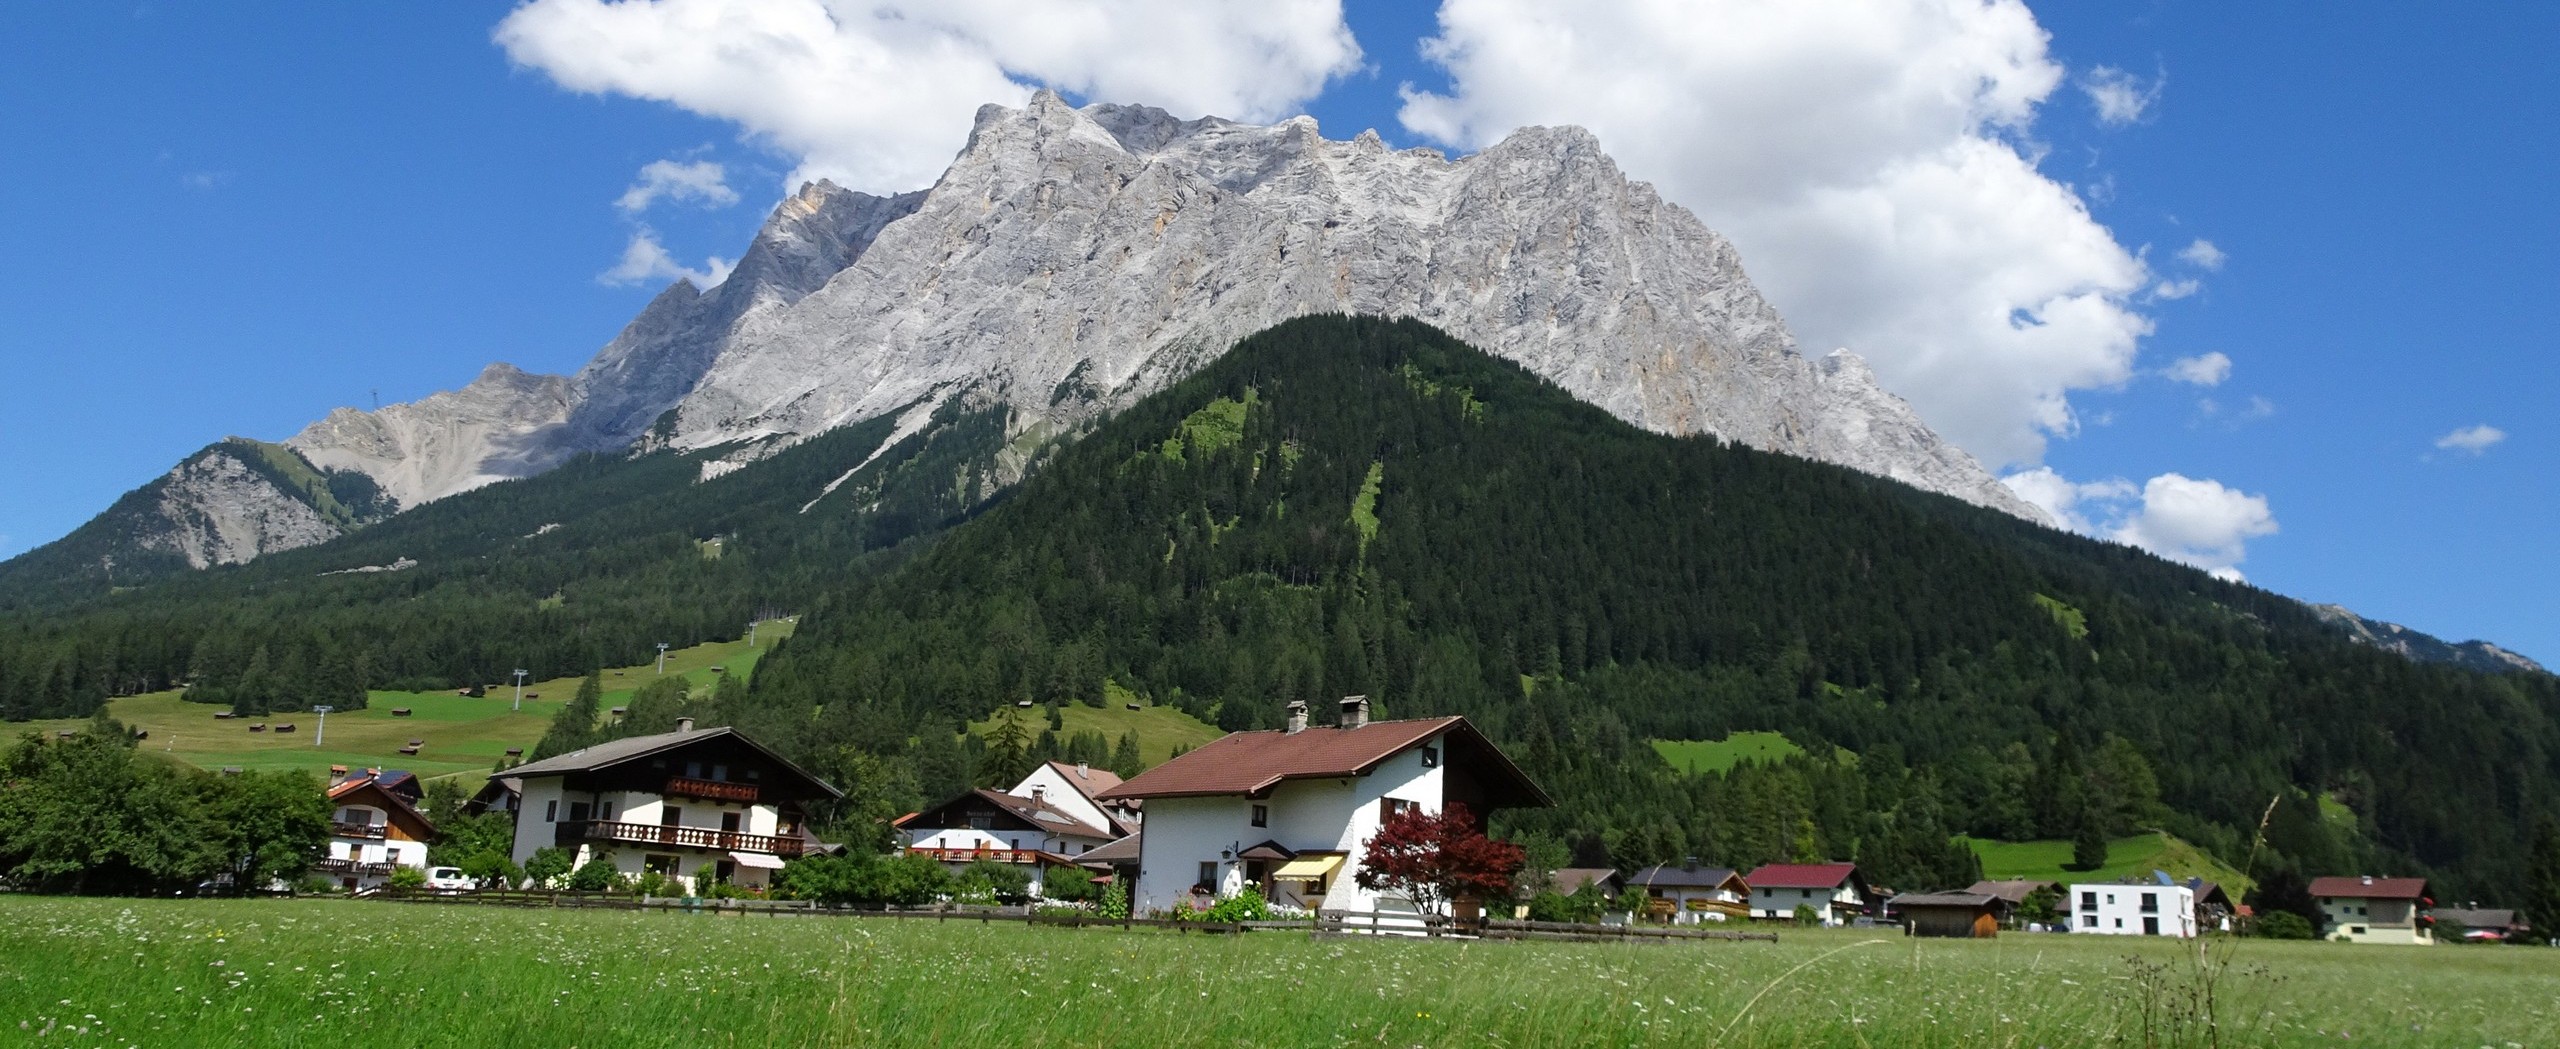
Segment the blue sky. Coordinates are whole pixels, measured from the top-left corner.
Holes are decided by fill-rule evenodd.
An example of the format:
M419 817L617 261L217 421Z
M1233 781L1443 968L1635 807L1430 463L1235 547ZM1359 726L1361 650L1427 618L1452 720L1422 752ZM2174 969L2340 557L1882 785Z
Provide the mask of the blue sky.
M0 353L12 380L0 394L0 557L55 538L195 449L228 433L280 440L335 406L406 400L464 383L490 360L567 373L610 337L663 282L603 282L643 230L686 268L735 257L795 172L892 183L949 156L982 83L1262 119L1307 111L1335 138L1372 126L1397 144L1470 149L1524 121L1585 123L1626 166L1728 233L1813 353L1847 342L1946 431L2008 474L2036 474L2089 531L2144 543L2289 594L2560 662L2560 558L2551 557L2559 283L2549 157L2560 156L2560 78L2546 54L2560 11L2541 5L2086 3L1967 7L1954 22L1859 7L1856 34L1818 23L1820 4L1681 4L1675 34L1643 3L1452 0L1445 32L1436 5L1295 3L1241 6L1314 17L1277 28L1236 12L1152 19L1144 36L1005 38L1011 24L944 27L985 44L988 63L929 69L942 94L831 125L827 99L791 110L791 82L668 79L664 64L590 62L528 17L511 45L492 38L514 9L503 3L13 5L0 14L0 142ZM716 164L735 202L663 199L635 213L615 206L647 164ZM1931 303L2025 284L2019 320L1990 328L1929 312ZM1933 108L1927 69L1981 61L1988 88L1957 109ZM1890 177L1968 149L1993 161L1925 190ZM1900 224L1858 234L1839 200L1881 201ZM598 15L595 0L545 0L537 14ZM1898 79L1918 87L1898 96L1859 86Z

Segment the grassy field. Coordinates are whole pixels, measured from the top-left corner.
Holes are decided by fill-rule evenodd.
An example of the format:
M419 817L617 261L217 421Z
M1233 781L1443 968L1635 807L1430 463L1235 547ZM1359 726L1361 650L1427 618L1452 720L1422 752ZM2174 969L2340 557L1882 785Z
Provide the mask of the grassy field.
M2072 1047L2203 1044L2201 1039L2146 1042L2136 961L2169 967L2153 986L2182 991L2192 950L2167 941L2020 933L1988 941L1912 940L1860 931L1783 931L1781 942L1644 945L1317 940L1289 931L1233 937L876 919L758 918L426 906L351 900L203 901L81 900L0 897L0 957L49 961L0 967L0 1031L18 1025L26 1044L438 1047L453 1046L1393 1046ZM2219 990L2223 1046L2522 1047L2560 1045L2560 951L2511 947L2404 948L2252 941L2238 943Z
M332 713L327 719L324 737L314 744L320 718L308 713L284 714L246 721L214 719L216 707L185 702L175 690L111 700L108 712L150 735L142 747L204 767L291 768L323 771L332 764L385 766L410 770L424 777L459 776L473 789L508 747L532 748L559 707L574 695L581 682L573 677L529 682L521 712L514 709L512 686L495 690L484 698L468 698L450 692L422 693L373 691L366 710ZM793 624L786 620L761 623L753 649L741 640L668 651L666 673L686 676L698 690L710 687L720 677L714 666L744 677L773 642L790 634ZM623 705L634 690L656 675L653 659L638 665L607 670L605 707ZM0 726L8 733L82 727L85 719ZM247 726L258 721L296 724L294 733L249 733ZM419 755L401 755L399 749L414 738L426 741ZM411 717L393 717L393 708L410 708Z
M1650 745L1674 768L1691 774L1724 771L1744 761L1772 762L1803 752L1802 748L1778 732L1748 731L1733 733L1718 741L1652 740Z
M1134 711L1125 708L1136 697L1114 686L1107 690L1108 706L1099 709L1074 703L1061 708L1062 738L1083 730L1100 732L1108 743L1116 745L1123 733L1137 732L1141 755L1148 766L1167 760L1177 745L1192 749L1226 734L1221 730L1172 707L1145 705ZM1016 711L1034 736L1047 727L1044 710L1036 707ZM982 735L993 731L1002 710L970 724L971 731Z
M2152 881L2154 870L2164 870L2178 879L2197 877L2220 883L2237 900L2255 881L2187 842L2164 833L2153 832L2112 840L2107 865L2092 871L2065 870L2072 857L2071 842L2059 840L2012 842L1965 839L1981 859L1986 879L2028 879L2064 882Z

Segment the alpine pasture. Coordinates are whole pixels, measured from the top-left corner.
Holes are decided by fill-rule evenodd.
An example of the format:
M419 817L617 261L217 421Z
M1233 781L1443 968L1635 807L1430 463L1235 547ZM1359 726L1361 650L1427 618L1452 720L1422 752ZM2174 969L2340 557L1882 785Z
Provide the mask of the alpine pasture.
M894 1046L1505 1045L2053 1047L2138 1045L2496 1047L2560 1045L2560 969L2548 952L2509 948L2388 948L2219 940L2201 971L2192 946L2127 938L2019 933L1988 941L1908 940L1888 930L1782 930L1780 942L1647 945L1422 941L1265 931L1238 936L913 919L724 916L432 906L360 900L178 901L0 897L0 998L0 1024L34 1044L338 1046ZM2189 1001L2211 973L2219 1041L2209 1041Z

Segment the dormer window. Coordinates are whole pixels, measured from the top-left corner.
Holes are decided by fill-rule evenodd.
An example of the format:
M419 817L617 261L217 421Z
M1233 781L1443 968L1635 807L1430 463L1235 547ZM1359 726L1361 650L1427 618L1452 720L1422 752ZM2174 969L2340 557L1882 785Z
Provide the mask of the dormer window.
M1422 768L1435 768L1439 766L1440 760L1440 750L1435 746L1425 746L1420 749L1420 763Z

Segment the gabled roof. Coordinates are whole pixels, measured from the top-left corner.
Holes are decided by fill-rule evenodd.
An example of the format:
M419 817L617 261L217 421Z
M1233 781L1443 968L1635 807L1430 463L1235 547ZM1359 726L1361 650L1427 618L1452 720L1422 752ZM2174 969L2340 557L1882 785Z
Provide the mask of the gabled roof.
M2419 899L2427 896L2427 880L2423 878L2385 878L2344 876L2319 877L2312 881L2309 892L2315 897L2379 899Z
M1733 881L1741 891L1747 892L1749 887L1734 869L1719 867L1692 867L1680 865L1665 864L1643 869L1628 877L1627 884L1638 887L1691 888L1715 888Z
M1542 808L1553 801L1462 716L1425 719L1370 722L1357 728L1309 727L1296 732L1273 730L1235 732L1146 771L1102 795L1102 799L1258 795L1287 780L1335 778L1364 775L1395 756L1446 732L1452 764L1459 758L1455 750L1467 750L1467 760L1480 766L1489 805Z
M1836 889L1845 882L1855 882L1863 888L1863 879L1859 878L1854 863L1830 863L1826 864L1769 864L1754 870L1744 877L1752 889L1787 888L1809 889L1816 888Z
M1111 771L1085 765L1081 766L1053 760L1045 763L1070 785L1091 799L1119 786L1123 781L1122 777Z
M1942 892L1938 893L1907 893L1893 897L1888 904L1889 909L1899 911L1914 908L1987 908L2001 902L2001 898L1988 893L1966 892Z
M2021 879L2017 880L1984 880L1973 883L1965 892L1991 895L2012 904L2018 904L2039 889L2050 887L2058 888L2060 884L2050 881Z
M2521 922L2518 911L2507 909L2435 908L2430 912L2441 926L2452 926L2468 929L2530 929L2529 923Z
M1078 855L1075 859L1079 865L1092 866L1104 866L1120 864L1134 864L1140 862L1141 835L1131 834Z
M434 823L405 796L388 787L378 778L367 775L358 775L331 786L327 792L327 799L334 803L365 802L380 802L386 813L395 818L403 817L414 822L422 839L434 836Z
M1605 892L1615 892L1612 883L1623 884L1624 880L1616 870L1608 868L1562 868L1553 872L1550 878L1550 889L1561 895L1571 895L1579 891L1584 885L1598 882Z
M1111 838L1116 829L1097 826L1043 800L979 788L953 797L939 804L901 818L894 824L902 828L929 826L931 821L950 825L950 820L928 821L928 817L945 813L951 807L972 801L985 802L1037 829L1050 833L1072 834L1084 837Z
M717 739L732 738L809 783L830 798L842 798L841 791L760 743L728 726L622 738L507 769L505 775L520 780L595 771Z

